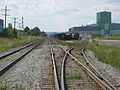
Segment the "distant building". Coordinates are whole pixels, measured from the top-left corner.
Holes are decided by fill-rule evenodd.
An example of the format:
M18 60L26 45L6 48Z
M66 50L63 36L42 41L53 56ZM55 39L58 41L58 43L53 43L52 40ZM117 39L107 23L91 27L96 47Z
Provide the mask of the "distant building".
M101 28L101 35L103 36L116 35L120 35L120 23L112 23L111 20L111 12L109 12L103 11L105 12L101 12L97 13L97 23Z
M8 28L12 28L12 23L9 23L8 26Z
M101 28L98 26L83 26L79 27L74 27L69 29L69 32L75 32L79 33L79 37L93 37L100 36L100 32Z
M96 20L97 24L93 24L79 27L74 27L69 29L69 32L78 32L81 38L82 37L88 37L99 36L103 36L116 35L120 35L120 23L112 23L111 20L111 12L103 11L104 12L99 12L98 11Z
M0 34L3 30L3 21L4 20L0 19Z
M103 12L98 12L97 15L97 24L102 28L100 29L104 29L104 25L106 24L110 24L111 22L111 12L107 12L105 11Z

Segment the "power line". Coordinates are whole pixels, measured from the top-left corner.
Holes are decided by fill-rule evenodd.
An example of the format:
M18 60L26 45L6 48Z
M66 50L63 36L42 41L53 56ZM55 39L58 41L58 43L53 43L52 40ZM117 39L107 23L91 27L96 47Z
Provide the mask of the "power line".
M15 34L16 24L17 22L15 21L19 18L14 17L13 20L14 18L14 23L13 21L14 25L14 36L15 38Z
M8 13L6 12L11 10L6 7L8 6L5 6L5 9L1 9L5 11L5 13L1 15L4 15L5 17L5 27L6 29L6 24L7 16L11 16L7 14Z
M17 21L19 30L21 29L21 24L23 24L18 22Z

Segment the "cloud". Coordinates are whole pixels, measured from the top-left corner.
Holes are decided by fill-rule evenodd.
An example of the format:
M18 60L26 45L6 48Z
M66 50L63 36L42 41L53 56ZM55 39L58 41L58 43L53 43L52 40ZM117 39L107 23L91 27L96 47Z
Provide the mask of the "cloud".
M107 0L108 2L112 2L113 4L113 2L116 3L120 3L120 0Z
M79 26L83 24L88 24L89 22L92 23L93 21L96 22L96 12L107 10L112 12L114 18L113 19L114 22L118 22L120 7L118 3L116 2L120 2L119 0L82 0L0 0L0 8L4 8L5 4L6 6L7 4L9 9L10 7L11 11L7 13L11 14L11 17L19 17L19 20L17 21L21 22L21 17L24 16L25 20L25 25L29 26L32 28L37 25L38 26L43 29L47 31L53 30L53 31L57 30L57 31L61 30L64 31L73 26ZM11 22L10 16L8 19L8 22ZM2 16L0 16L1 17L4 19L4 17ZM0 13L3 13L1 10Z

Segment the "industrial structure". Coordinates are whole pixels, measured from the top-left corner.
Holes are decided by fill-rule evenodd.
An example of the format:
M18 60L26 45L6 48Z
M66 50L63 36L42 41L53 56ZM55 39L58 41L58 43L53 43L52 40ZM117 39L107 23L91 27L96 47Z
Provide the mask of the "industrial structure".
M78 32L80 37L90 37L103 36L118 35L120 35L120 23L112 23L111 18L111 12L104 11L102 12L98 12L97 15L97 23L96 24L92 24L84 26L78 27L73 27L69 29L69 32Z
M4 20L0 19L0 34L3 30L3 21Z

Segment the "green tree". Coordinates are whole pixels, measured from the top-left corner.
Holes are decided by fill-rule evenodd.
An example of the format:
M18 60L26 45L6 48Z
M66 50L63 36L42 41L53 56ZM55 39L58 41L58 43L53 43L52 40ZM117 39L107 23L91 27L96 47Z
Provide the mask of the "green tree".
M5 28L1 34L3 37L17 37L18 35L16 34L18 34L17 30L15 30L12 28Z
M39 28L37 27L36 27L32 29L30 33L34 36L39 36L41 32Z
M27 26L26 28L25 26L24 32L27 32L27 34L30 30L31 29Z
M46 37L47 35L43 30L41 33L41 36Z

